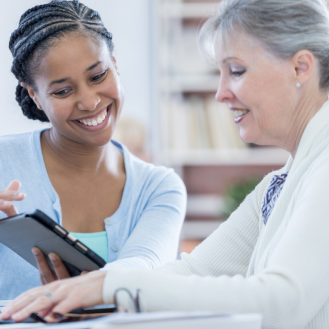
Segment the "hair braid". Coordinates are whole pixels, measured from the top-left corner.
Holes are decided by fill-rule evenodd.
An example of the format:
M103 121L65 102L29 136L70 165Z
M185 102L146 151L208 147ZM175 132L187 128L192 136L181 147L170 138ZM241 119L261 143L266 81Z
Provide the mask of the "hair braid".
M29 9L21 16L19 24L22 24L23 22L26 18L28 16L31 14L35 14L34 13L43 9L48 9L50 7L56 7L56 5L54 4L45 4L41 5L38 5Z
M53 24L53 21L55 18L60 19L67 19L68 22L73 20L71 16L59 13L47 13L41 20L40 17L35 17L27 21L11 35L9 46L11 52L15 52L15 48L13 47L15 43L16 42L16 45L21 44L26 40L24 39L31 38L32 34L36 34L42 30ZM22 39L17 43L16 41L18 37ZM39 26L35 27L36 23ZM56 23L60 23L58 20ZM43 25L43 21L45 24Z
M44 111L40 111L37 107L34 102L29 95L27 89L18 84L16 88L16 100L19 104L20 105L24 115L25 115L30 119L43 121L41 122L49 122L49 121ZM36 108L36 110L31 111L31 108Z
M85 6L77 0L69 1L52 0L50 3L36 6L26 11L21 17L18 28L12 33L9 43L9 48L13 56L12 71L19 83L16 89L16 100L21 107L24 115L33 120L49 121L45 113L37 108L34 102L30 97L26 88L21 86L21 81L31 86L35 89L34 79L38 66L38 61L34 59L37 52L39 57L45 51L52 46L54 41L59 39L70 33L75 32L84 31L90 34L94 34L106 40L112 54L113 49L112 34L108 32L104 26L99 13Z

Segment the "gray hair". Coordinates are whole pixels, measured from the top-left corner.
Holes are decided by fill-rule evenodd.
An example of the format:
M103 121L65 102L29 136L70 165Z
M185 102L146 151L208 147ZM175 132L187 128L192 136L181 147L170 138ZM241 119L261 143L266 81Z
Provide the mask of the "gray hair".
M319 63L320 77L320 88L329 90L329 19L328 8L325 0L223 0L219 5L218 12L207 20L200 30L199 39L199 43L202 51L206 58L213 60L215 53L215 42L219 32L229 33L235 31L244 32L258 40L264 45L266 49L279 58L284 59L291 59L299 50L309 50L317 59Z

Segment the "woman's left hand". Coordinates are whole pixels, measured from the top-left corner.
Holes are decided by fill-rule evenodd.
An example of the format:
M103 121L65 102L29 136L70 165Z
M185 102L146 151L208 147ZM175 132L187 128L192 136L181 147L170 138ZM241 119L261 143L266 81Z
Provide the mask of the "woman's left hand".
M70 276L66 268L59 257L55 253L51 253L48 255L49 259L52 264L54 272L50 267L45 256L41 250L35 247L31 250L36 260L37 264L39 270L40 278L42 285L48 284L54 281L63 279L70 278Z
M95 271L82 276L76 277L54 282L50 284L32 289L22 294L4 308L1 313L1 318L5 320L11 318L16 322L21 321L29 317L31 313L39 312L40 316L45 316L50 313L58 313L63 315L74 309L84 307L88 307L100 304L103 304L102 289L106 271Z
M70 275L62 261L59 256L54 253L50 253L48 256L54 270L51 269L49 265L45 256L41 250L35 247L31 250L36 260L37 264L39 270L40 278L42 285L45 285L57 280L61 280L63 279L70 278ZM85 271L80 274L85 274L89 272Z

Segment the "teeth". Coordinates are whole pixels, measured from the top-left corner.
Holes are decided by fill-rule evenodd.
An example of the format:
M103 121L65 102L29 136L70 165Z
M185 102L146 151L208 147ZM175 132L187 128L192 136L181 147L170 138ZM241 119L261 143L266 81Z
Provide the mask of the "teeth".
M236 110L238 111L233 111L235 119L236 118L241 117L243 115L249 112L249 110Z
M105 119L108 113L108 110L106 110L105 115L104 113L101 117L97 117L99 118L93 120L90 122L91 121L81 120L77 120L81 123L82 123L87 126L97 126L97 125L102 123Z

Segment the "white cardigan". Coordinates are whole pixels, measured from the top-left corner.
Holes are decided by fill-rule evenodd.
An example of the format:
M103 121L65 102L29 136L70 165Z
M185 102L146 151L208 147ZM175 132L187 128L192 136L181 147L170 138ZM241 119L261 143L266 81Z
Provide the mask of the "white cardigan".
M329 328L329 101L327 101L316 115L312 118L304 132L294 162L291 157L285 167L266 176L227 221L223 224L190 254L183 253L180 260L171 262L155 271L139 269L110 269L105 279L103 289L103 298L106 303L113 302L114 289L125 287L134 292L139 287L142 310L147 311L170 310L209 310L221 312L259 312L263 314L263 328L295 328L320 329ZM262 219L261 210L262 201L273 175L283 173L289 170L289 175L265 227Z

